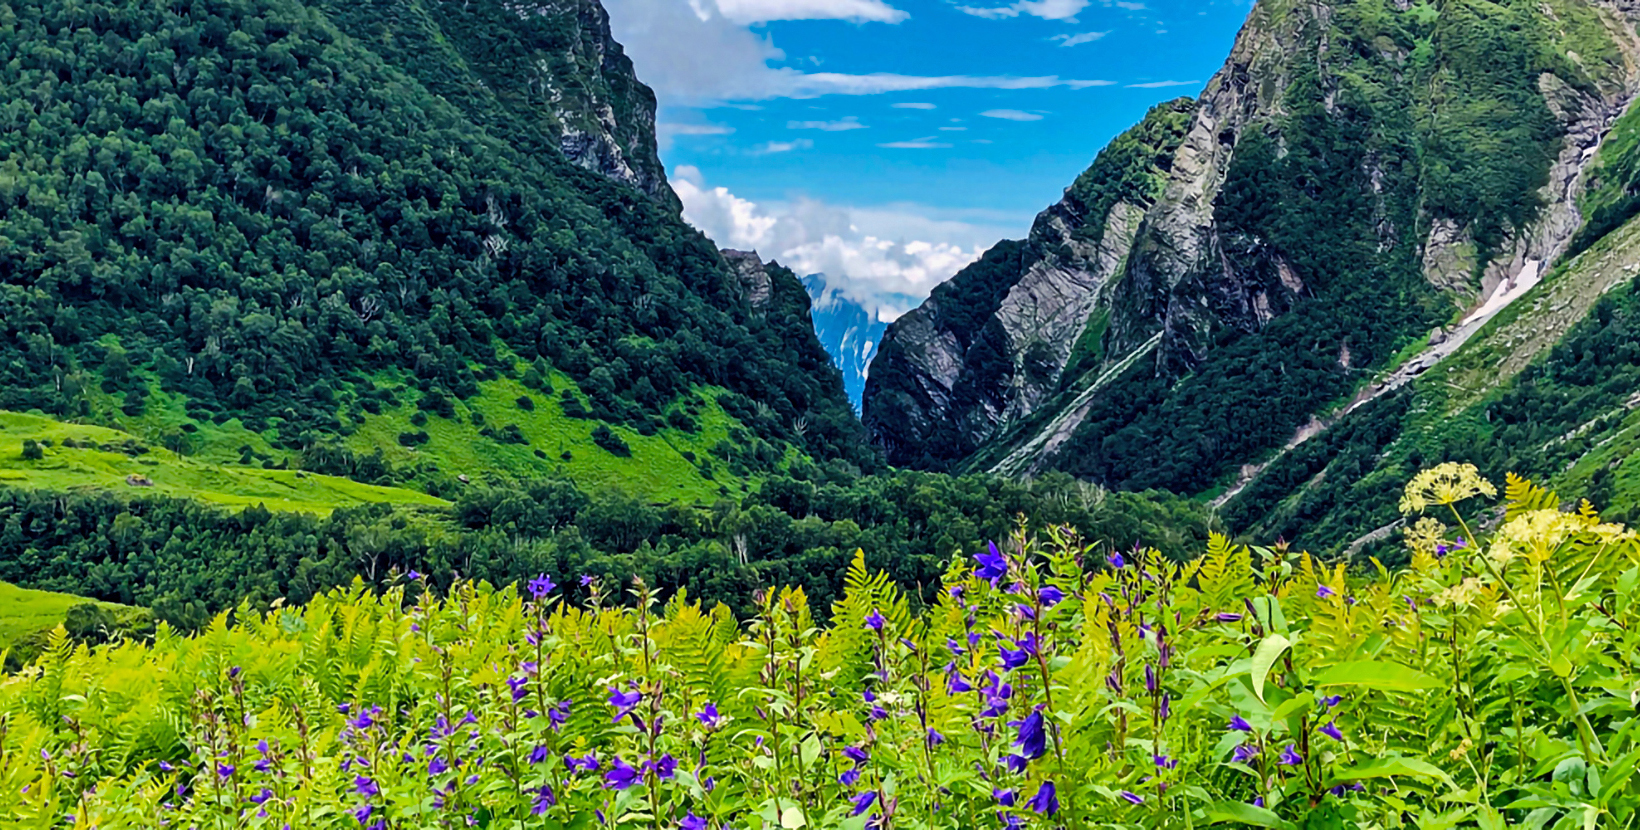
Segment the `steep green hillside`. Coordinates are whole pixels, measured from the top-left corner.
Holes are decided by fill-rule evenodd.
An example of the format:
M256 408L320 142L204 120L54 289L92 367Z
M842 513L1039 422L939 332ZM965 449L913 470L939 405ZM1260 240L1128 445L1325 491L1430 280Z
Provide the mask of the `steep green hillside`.
M704 497L720 487L678 456L687 451L707 463L766 473L795 454L872 466L839 380L809 328L807 296L791 274L772 268L756 301L705 238L680 221L653 156L652 97L632 76L595 3L520 14L498 0L459 4L337 5L342 29L319 6L280 0L173 7L144 0L99 0L87 4L29 3L0 10L0 272L0 406L152 433L153 440L197 441L212 461L293 466L349 448L397 447L403 408L480 410L508 425L503 409L532 367L579 390L589 427L533 422L530 453L483 448L482 430L428 430L436 462L396 474L421 479L550 472L567 451L590 463L589 437L600 424L636 449L634 486L655 498ZM544 74L482 95L439 95L429 89L479 89L521 60ZM519 91L543 85L580 90L527 124L509 116L540 109ZM754 450L707 459L736 425ZM630 119L594 136L586 129L606 105ZM612 467L590 464L587 475L609 480ZM441 49L417 50L418 36Z
M25 589L0 581L0 649L10 648L26 635L54 628L66 619L71 608L87 604L88 600L72 595ZM123 606L110 603L99 603L111 613L125 610Z

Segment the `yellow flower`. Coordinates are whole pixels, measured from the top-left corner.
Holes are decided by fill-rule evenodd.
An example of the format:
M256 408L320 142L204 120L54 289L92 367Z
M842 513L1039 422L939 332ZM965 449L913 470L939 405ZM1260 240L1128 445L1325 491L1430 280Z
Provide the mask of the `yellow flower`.
M1471 607L1482 596L1484 587L1479 579L1474 577L1468 577L1458 584L1450 587L1432 597L1432 601L1438 606L1444 607L1448 605L1460 607Z
M1405 542L1412 555L1413 569L1419 571L1425 570L1436 562L1437 546L1443 542L1448 528L1444 524L1432 517L1425 516L1418 519L1416 523L1404 529Z
M1496 496L1497 491L1494 485L1482 477L1474 465L1448 462L1420 472L1408 483L1399 507L1403 514L1422 513L1429 505L1448 505L1457 503L1477 495Z

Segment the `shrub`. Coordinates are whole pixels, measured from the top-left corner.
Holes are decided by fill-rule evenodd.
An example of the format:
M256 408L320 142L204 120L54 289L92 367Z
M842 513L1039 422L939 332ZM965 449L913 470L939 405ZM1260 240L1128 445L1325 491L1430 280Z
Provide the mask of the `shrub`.
M613 454L622 457L629 457L631 453L630 448L623 439L606 425L601 424L593 430L591 437L594 443Z
M43 450L40 444L33 438L23 440L21 456L23 460L39 460L43 459Z

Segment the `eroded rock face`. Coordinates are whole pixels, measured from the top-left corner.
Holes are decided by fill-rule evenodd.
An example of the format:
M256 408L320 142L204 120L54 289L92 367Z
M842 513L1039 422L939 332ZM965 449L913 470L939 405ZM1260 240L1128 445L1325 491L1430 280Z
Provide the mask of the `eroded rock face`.
M767 307L772 296L772 281L759 254L755 251L742 251L726 249L720 252L735 274L743 301L755 310Z
M1104 331L1089 329L1107 310L1111 284L1128 258L1130 246L1165 171L1158 167L1173 156L1194 105L1183 99L1156 107L1143 123L1114 143L1056 204L1039 214L1026 241L1002 243L937 291L931 299L889 327L864 394L864 418L877 443L888 452L891 463L939 465L967 453L1026 417L1060 390L1067 370L1082 353L1097 353Z

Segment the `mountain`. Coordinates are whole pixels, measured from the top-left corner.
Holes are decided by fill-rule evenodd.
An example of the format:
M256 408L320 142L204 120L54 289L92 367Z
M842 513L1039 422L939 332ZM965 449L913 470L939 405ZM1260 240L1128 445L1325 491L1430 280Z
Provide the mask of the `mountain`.
M864 395L864 422L894 464L1030 475L1058 469L1115 489L1159 488L1211 498L1240 527L1298 533L1319 547L1349 547L1395 523L1393 504L1331 489L1359 479L1388 480L1431 460L1479 455L1476 445L1498 433L1499 401L1521 395L1544 402L1537 373L1568 377L1561 367L1586 339L1624 343L1629 271L1628 220L1637 213L1635 116L1626 115L1640 85L1639 3L1596 0L1410 2L1406 0L1258 0L1225 65L1197 101L1165 104L1106 149L1023 241L1002 243L889 328ZM1479 458L1496 475L1510 462L1557 473L1591 459L1541 451L1555 427L1612 435L1623 422L1589 374L1580 388L1555 391L1583 401L1496 458ZM1629 350L1620 349L1598 354L1603 361L1626 361Z
M596 0L538 3L503 0L265 0L175 8L132 0L94 0L75 4L27 2L5 18L0 85L13 105L0 118L0 406L110 427L206 462L295 468L443 492L469 478L566 474L591 487L615 482L656 498L714 499L800 457L874 465L841 384L813 333L804 288L789 272L772 271L762 293L747 295L734 269L703 236L683 223L656 153L653 94L636 79Z
M801 278L811 300L811 314L819 340L843 375L844 387L858 412L869 368L876 355L884 332L888 324L880 319L880 310L875 307L869 308L844 294L841 288L830 284L824 274L813 274Z

